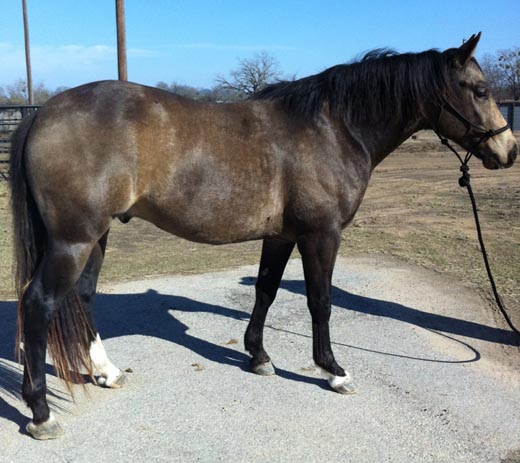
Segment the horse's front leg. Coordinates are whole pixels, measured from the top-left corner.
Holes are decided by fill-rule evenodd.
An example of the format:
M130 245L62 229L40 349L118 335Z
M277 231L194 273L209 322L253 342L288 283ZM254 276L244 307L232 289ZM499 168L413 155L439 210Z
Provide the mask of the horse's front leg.
M356 392L350 381L350 377L336 361L331 347L329 329L329 321L331 313L331 283L333 270L340 241L340 230L323 233L318 233L307 235L297 243L302 257L307 293L307 300L312 320L313 342L313 356L315 362L327 379L332 389L343 394L350 394Z
M263 243L261 259L256 286L255 285L256 298L254 308L245 334L244 341L245 347L252 357L250 367L253 372L263 376L275 374L275 370L270 358L263 346L263 333L265 321L268 311L276 296L282 277L286 265L294 247L295 243L271 239L265 239Z

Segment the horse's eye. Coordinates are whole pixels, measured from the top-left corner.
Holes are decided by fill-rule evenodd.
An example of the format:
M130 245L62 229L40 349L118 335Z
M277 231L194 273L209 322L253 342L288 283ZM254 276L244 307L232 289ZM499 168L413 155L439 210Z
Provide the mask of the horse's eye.
M488 94L488 90L484 87L477 87L474 92L477 97L482 99L487 98Z

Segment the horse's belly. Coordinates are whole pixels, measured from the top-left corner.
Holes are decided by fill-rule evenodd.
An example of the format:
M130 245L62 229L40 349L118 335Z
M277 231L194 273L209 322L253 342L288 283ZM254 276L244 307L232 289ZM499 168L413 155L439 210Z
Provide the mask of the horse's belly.
M273 202L257 202L251 201L246 197L225 201L216 201L209 199L202 202L187 201L183 202L172 201L165 204L147 201L139 203L129 211L132 216L136 216L153 223L160 228L168 232L191 241L214 244L221 244L252 240L281 234L283 223L281 208Z

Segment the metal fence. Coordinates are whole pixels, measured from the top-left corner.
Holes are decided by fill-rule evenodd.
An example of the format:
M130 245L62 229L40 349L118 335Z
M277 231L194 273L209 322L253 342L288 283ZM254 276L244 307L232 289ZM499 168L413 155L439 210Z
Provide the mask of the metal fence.
M520 101L504 101L499 103L499 107L502 114L506 120L513 131L520 131Z
M22 119L36 111L41 106L35 105L0 105L0 180L4 180L7 179L8 171L8 165L11 139L12 135L21 121Z

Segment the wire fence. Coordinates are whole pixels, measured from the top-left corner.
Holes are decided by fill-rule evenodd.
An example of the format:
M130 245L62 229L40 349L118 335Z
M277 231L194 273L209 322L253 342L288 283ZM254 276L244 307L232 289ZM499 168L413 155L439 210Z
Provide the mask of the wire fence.
M7 180L8 176L8 168L11 139L12 136L22 119L36 111L41 106L37 105L0 105L0 181Z

